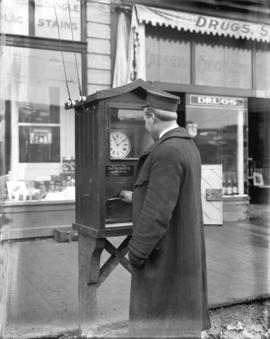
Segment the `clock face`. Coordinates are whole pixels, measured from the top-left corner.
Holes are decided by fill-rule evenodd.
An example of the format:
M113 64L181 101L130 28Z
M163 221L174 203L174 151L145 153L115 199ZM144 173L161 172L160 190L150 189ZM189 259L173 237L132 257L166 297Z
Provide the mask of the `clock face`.
M128 137L124 132L118 131L112 131L110 135L110 157L113 158L117 158L119 159L126 158L129 153L131 149L131 145L130 141Z

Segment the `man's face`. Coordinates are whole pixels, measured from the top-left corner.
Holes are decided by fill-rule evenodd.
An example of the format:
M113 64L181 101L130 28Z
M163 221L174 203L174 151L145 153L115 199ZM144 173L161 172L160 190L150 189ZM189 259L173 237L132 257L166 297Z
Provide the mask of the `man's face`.
M158 133L156 123L156 118L153 110L148 108L147 108L145 112L144 111L144 115L145 127L146 129L150 134L154 140L157 138L158 138Z

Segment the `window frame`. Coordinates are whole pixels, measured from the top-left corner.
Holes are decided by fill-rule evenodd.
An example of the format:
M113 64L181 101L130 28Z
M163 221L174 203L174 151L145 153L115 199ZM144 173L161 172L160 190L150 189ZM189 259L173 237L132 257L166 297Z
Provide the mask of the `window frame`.
M69 40L62 39L56 38L49 38L34 36L35 15L34 6L36 0L28 0L29 20L29 35L10 34L4 33L0 33L1 42L3 46L12 47L26 48L30 49L49 50L61 52L76 53L81 55L81 62L80 77L82 93L83 97L87 95L87 72L83 72L84 69L86 69L87 61L87 53L86 30L86 4L84 0L80 0L81 20L80 22L81 26L81 41ZM20 125L19 118L17 123L18 127L18 134ZM58 126L59 126L61 136L61 121ZM18 163L21 163L19 159L18 157ZM76 100L77 98L71 98ZM68 94L67 99L68 101ZM19 139L19 133L18 136ZM61 158L60 161L61 164Z

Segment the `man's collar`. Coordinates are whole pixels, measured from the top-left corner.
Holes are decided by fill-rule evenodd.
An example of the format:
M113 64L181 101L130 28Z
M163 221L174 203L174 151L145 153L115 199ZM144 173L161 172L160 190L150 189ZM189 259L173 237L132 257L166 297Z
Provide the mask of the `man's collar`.
M159 136L159 139L168 132L174 129L179 127L177 123L175 122L176 123L167 128L162 131Z
M177 125L175 126L171 126L170 129L166 129L166 131L164 130L162 134L162 139L159 139L154 142L148 149L143 152L140 158L144 158L147 156L157 147L163 142L171 138L180 138L191 139L191 137L188 133L184 128Z

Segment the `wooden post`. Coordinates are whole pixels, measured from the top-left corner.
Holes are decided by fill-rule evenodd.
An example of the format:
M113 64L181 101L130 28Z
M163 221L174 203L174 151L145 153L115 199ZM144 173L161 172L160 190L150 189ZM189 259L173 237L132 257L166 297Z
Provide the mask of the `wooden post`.
M81 337L92 337L97 331L97 293L99 276L100 266L100 257L105 245L105 238L95 238L83 233L79 233L78 239L79 273L79 309L80 325Z

